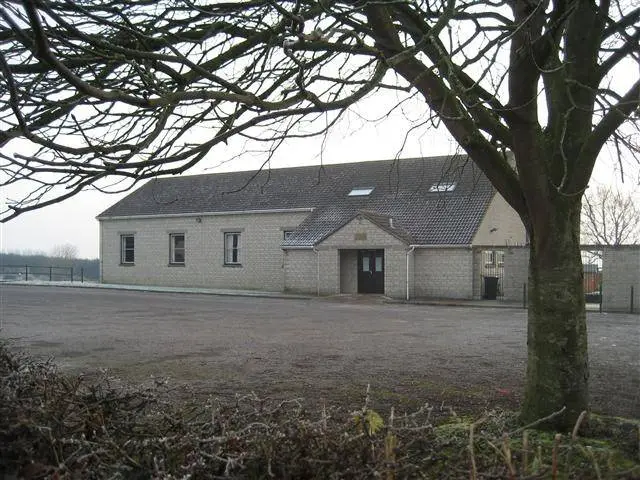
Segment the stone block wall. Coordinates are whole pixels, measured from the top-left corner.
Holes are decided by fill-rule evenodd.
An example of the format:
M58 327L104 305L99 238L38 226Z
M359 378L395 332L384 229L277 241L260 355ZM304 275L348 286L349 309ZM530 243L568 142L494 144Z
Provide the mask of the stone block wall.
M504 249L504 266L503 289L504 292L503 301L511 303L523 303L523 287L528 284L529 247L512 247Z
M357 293L358 283L357 266L358 250L343 249L339 251L340 259L340 293L347 294L353 294Z
M285 264L284 292L299 293L317 295L318 291L317 285L317 254L311 249L289 249L284 252Z
M280 246L283 240L283 230L295 228L309 213L265 213L258 214L214 215L106 220L100 221L101 235L101 279L103 283L179 286L193 286L210 288L279 291L284 290L284 253ZM224 265L224 232L240 232L240 265ZM185 265L169 265L170 236L173 232L185 234ZM131 265L121 265L120 260L120 239L122 234L133 234L135 239L135 262Z
M473 299L473 253L471 249L463 247L453 248L427 248L415 250L415 269L414 273L415 293L416 297L435 298L466 299Z
M632 245L634 246L603 247L602 290L602 305L603 311L612 312L631 312L633 307L633 313L640 313L640 245Z
M328 249L318 249L318 258L320 266L319 285L319 293L321 296L330 295L335 295L340 293L340 264L339 251L333 247Z

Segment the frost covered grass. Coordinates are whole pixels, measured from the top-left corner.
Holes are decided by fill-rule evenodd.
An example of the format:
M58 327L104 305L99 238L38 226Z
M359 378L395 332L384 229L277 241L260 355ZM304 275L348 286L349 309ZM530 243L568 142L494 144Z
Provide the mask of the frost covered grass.
M318 410L307 409L302 398L278 402L252 395L236 397L235 401L174 401L170 384L158 381L147 387L126 387L107 375L92 379L61 374L53 363L33 360L0 344L0 476L7 478L190 478L197 479L244 478L320 479L333 478L382 478L389 480L408 478L504 478L511 479L534 478L640 478L637 422L583 417L572 433L556 434L518 426L516 413L496 410L486 412L481 418L460 418L445 405L435 406L427 404L413 412L377 411L372 407L374 394L367 391L363 398L354 400L353 406L329 405ZM589 432L599 435L597 439L583 436Z

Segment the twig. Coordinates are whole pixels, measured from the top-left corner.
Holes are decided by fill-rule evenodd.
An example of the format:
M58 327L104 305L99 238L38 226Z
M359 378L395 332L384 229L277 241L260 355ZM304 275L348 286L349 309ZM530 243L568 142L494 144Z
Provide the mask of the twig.
M554 412L547 416L537 420L508 433L510 437L515 435L527 429L529 429L554 418L560 415L565 412L567 406L563 406L559 411Z
M477 467L475 459L474 446L474 428L478 422L476 422L471 424L470 428L469 439L469 443L467 447L469 451L470 457L471 466L470 479L473 480L477 480Z
M510 444L510 438L507 434L503 434L503 456L508 468L509 472L509 476L510 480L515 480L516 472L512 462Z
M587 446L586 449L592 461L596 475L598 480L602 480L602 477L598 463L592 448L591 446Z
M557 479L558 461L558 448L562 435L560 434L556 434L554 440L552 455L552 479L555 480Z
M528 439L528 432L525 430L523 433L523 473L526 478L528 471L528 450L529 446Z
M587 414L587 410L583 410L585 411L582 411L577 420L572 432L572 441L576 441L578 432L581 425L583 421Z

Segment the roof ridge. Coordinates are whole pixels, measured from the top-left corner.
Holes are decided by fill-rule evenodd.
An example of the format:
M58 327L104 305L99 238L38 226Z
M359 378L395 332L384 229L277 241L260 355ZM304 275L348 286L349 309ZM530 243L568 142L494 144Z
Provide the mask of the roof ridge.
M346 162L326 163L290 166L281 166L265 168L241 170L234 170L217 172L190 174L183 175L181 174L166 176L159 176L151 179L144 185L153 181L177 179L193 179L199 177L203 177L238 174L245 173L257 174L270 171L301 170L306 168L310 169L314 168L319 169L329 167L349 165L378 164L415 161L435 161L447 159L461 158L468 158L468 154L454 154L450 155L440 155L421 157L405 157L394 159L363 160L352 162L344 161Z
M100 220L204 214L221 215L244 212L310 211L284 246L311 246L351 220L359 213L377 225L405 239L411 236L415 243L426 244L467 244L483 217L494 191L486 176L464 155L432 156L330 164L323 165L325 174L321 173L318 165L297 166L254 172L249 170L162 178L147 183L97 216ZM453 192L429 192L430 185L444 175L454 178L458 185ZM375 188L367 196L349 196L350 190L365 185Z

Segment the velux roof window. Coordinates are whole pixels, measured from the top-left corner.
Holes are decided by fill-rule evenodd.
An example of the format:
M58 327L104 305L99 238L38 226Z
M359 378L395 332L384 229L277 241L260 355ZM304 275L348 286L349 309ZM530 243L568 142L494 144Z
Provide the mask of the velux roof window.
M430 187L429 192L450 192L454 191L456 187L456 183L454 182L437 182L439 183L435 183Z
M371 194L371 193L374 189L374 187L359 187L351 190L348 196L367 196Z

